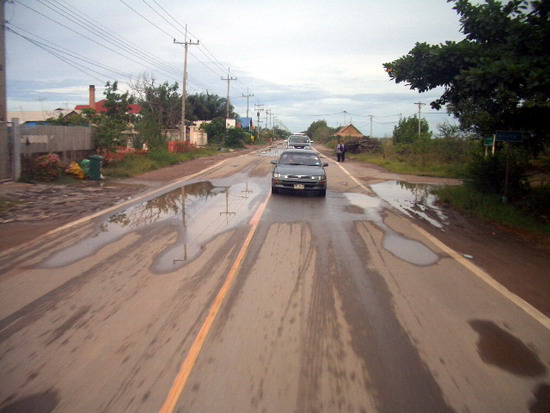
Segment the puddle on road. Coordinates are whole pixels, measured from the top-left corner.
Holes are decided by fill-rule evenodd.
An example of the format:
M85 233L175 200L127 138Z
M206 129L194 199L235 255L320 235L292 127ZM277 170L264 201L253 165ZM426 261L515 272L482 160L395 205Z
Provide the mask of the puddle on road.
M345 195L351 204L362 209L367 220L372 222L384 232L383 243L383 248L395 256L414 265L423 266L427 266L435 264L439 260L439 256L419 241L409 239L396 232L387 226L384 222L381 213L384 208L384 201L379 198L360 193L346 193Z
M387 181L369 186L380 197L394 208L400 211L410 217L422 219L441 230L447 222L447 218L439 207L435 205L437 198L429 192L435 185L431 184L415 184L402 181Z
M257 201L255 194L261 194L260 181L241 177L238 184L228 185L222 180L215 182L206 181L188 184L115 213L100 222L96 233L50 256L40 266L48 268L57 268L71 264L91 255L101 248L134 231L147 235L154 226L169 226L177 233L177 240L156 257L151 267L153 271L163 273L173 271L196 257L204 244L219 234L239 225L249 219Z
M260 152L258 156L265 157L272 157L278 159L284 150L286 150L286 146L284 145L278 145L274 147L270 147L265 150Z
M535 352L519 339L501 328L493 322L485 320L471 320L469 324L479 334L478 347L478 352L481 358L484 362L498 367L515 375L522 376L533 377L540 376L546 373L546 368Z

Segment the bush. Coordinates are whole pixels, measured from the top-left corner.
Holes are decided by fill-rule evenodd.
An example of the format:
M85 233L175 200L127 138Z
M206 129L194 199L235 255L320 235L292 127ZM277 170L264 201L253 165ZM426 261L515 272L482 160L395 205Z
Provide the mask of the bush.
M44 155L37 158L33 161L32 170L32 175L34 179L42 181L49 182L57 180L60 176L61 172L65 169L65 165L61 162L58 155L54 154L47 154L49 155Z
M518 151L507 150L505 151L501 150L494 155L486 158L480 154L476 154L467 166L466 173L466 181L475 190L485 194L492 194L506 196L511 200L517 200L529 192L529 186L526 173L527 169L527 163ZM506 183L506 175L508 175L507 184Z
M229 128L227 131L227 135L225 140L224 145L228 147L240 148L244 147L245 138L246 139L248 134L241 129Z

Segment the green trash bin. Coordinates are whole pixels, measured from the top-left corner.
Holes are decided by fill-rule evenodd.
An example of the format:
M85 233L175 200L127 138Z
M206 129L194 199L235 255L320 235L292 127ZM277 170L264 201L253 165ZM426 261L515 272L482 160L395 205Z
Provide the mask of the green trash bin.
M89 169L89 175L90 179L95 180L100 180L101 178L101 170L102 162L104 158L102 156L98 155L92 155L87 158L90 160Z

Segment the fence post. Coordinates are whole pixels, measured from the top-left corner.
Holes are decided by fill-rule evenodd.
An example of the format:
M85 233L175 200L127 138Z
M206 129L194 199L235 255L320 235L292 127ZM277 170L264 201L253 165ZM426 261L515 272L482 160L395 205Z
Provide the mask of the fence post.
M13 156L12 161L12 165L13 181L18 181L21 175L21 130L18 118L12 118L12 128L13 132L12 147L12 152Z

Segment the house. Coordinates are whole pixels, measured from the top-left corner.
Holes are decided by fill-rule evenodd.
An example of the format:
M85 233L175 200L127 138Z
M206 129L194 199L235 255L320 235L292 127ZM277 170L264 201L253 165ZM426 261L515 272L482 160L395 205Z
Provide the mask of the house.
M74 110L74 111L65 116L69 116L76 112L77 113L81 113L85 109L92 109L96 111L96 113L105 113L107 110L104 105L107 100L105 99L95 102L95 86L90 84L89 89L89 103L86 105L77 105ZM136 104L129 104L127 110L127 114L138 115L141 111L141 106Z
M363 138L364 136L356 127L351 124L349 124L349 125L341 127L339 131L335 133L334 137L335 136L339 138L351 138L349 137L358 138Z
M187 126L186 137L187 141L191 144L198 146L196 147L204 146L208 144L206 131L205 131L199 127L204 123L208 123L211 121L195 121L191 126ZM180 141L181 137L181 129L170 129L164 131L165 134L170 141Z

